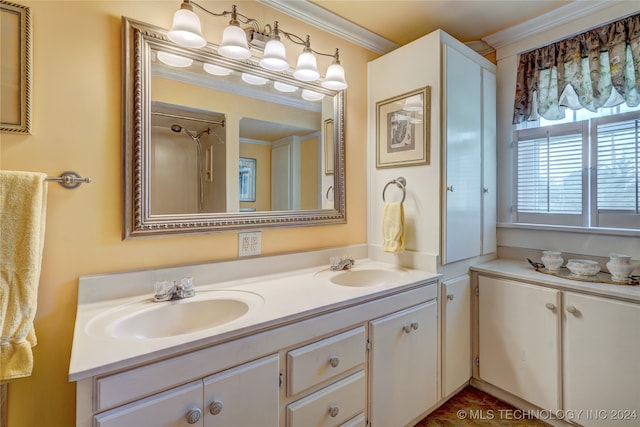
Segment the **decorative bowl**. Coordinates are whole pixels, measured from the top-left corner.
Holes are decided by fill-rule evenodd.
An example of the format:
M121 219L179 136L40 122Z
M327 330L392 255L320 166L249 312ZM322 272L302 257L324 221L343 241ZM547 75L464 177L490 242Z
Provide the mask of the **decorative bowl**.
M567 262L566 266L572 273L581 276L592 276L597 274L601 270L598 262L589 260L577 259L571 259Z
M562 265L564 261L561 255L561 252L553 251L543 251L543 256L540 258L545 267L548 271L558 271Z

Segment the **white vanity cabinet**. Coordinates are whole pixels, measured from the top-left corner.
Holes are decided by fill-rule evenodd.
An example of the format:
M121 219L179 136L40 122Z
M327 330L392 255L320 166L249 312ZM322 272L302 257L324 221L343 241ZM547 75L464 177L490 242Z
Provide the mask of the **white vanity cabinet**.
M560 308L560 291L510 280L480 276L478 280L479 292L478 299L479 311L479 375L481 379L542 408L554 410L560 409L560 327L561 323Z
M405 426L424 414L426 410L435 405L438 397L437 388L438 337L437 328L437 301L434 300L370 321L370 386L369 390L370 404L370 423L371 427Z
M565 292L564 308L563 315L565 319L563 371L564 383L564 409L582 410L585 415L580 419L583 426L640 426L640 304L637 304L570 292Z
M211 427L221 425L228 427L263 426L278 426L279 372L279 358L276 354L217 374L102 413L95 417L94 426L99 427L131 427L136 426L175 427L190 426Z
M442 356L441 360L442 366L442 396L447 397L452 395L468 382L471 377L472 356L471 345L471 291L469 275L464 275L442 283L441 305L442 317Z

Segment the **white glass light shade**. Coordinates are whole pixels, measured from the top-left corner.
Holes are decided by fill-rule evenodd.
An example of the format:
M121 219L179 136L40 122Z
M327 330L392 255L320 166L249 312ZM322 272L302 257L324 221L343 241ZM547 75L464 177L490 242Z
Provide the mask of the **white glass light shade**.
M344 68L338 63L333 63L328 67L326 75L324 81L322 82L322 86L329 89L334 90L342 90L347 88L347 84L345 79L345 75Z
M303 51L298 58L297 66L293 74L295 78L301 81L314 81L318 79L320 75L317 67L317 63L315 55L311 52L307 51Z
M309 101L318 101L322 99L323 99L324 95L320 93L312 91L307 89L303 89L302 94L302 98Z
M214 75L221 76L225 76L231 74L231 70L227 68L212 64L206 63L203 64L203 69L208 73Z
M289 69L289 64L286 58L286 53L284 45L280 40L272 39L267 42L264 50L264 54L259 63L262 68L274 71L283 71Z
M285 92L289 93L294 92L298 90L299 89L295 86L280 82L276 81L278 82L274 82L274 88L281 92Z
M192 65L193 61L192 59L169 53L159 51L161 52L157 52L157 56L160 61L170 66L183 68L188 67Z
M241 77L244 82L254 85L265 85L268 80L268 79L250 74L246 73L242 73Z
M235 59L245 59L250 57L251 53L249 49L245 32L237 25L230 24L230 25L226 27L223 33L222 41L218 49L219 54L225 57Z
M175 43L183 47L198 48L202 47L206 45L206 41L202 33L200 21L198 17L193 11L184 8L178 10L174 15L172 28L167 33L168 38Z

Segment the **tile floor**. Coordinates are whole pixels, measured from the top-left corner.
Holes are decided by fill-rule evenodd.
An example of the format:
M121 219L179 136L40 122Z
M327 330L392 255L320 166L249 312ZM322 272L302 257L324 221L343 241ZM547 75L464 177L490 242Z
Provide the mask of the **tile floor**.
M427 417L413 427L446 427L475 426L545 427L550 425L534 418L525 411L520 411L490 395L472 387L468 386Z

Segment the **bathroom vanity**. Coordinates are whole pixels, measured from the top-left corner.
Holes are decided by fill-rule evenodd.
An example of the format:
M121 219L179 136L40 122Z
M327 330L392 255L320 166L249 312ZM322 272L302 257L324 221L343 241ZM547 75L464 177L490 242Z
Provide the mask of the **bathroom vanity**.
M162 277L161 272L129 273L81 278L78 311L69 379L77 382L77 425L102 427L133 426L291 426L402 426L418 420L437 405L439 397L438 275L365 260L358 260L351 270L332 272L324 266L203 285L196 276L196 296L189 299L159 303L149 302L153 292L124 295L104 295L107 281L114 283L113 292L123 292L125 282L138 283L141 278ZM192 320L188 314L208 305L212 301L217 301L217 309L227 314L227 320L204 329L195 324L175 335L163 329L171 330L171 312L176 306L189 305L181 313L188 325ZM241 316L219 301L239 301L248 308ZM157 304L169 304L168 308L156 309ZM128 334L123 333L122 322L126 322ZM152 289L153 283L145 283L145 289ZM159 309L162 315L147 314Z

